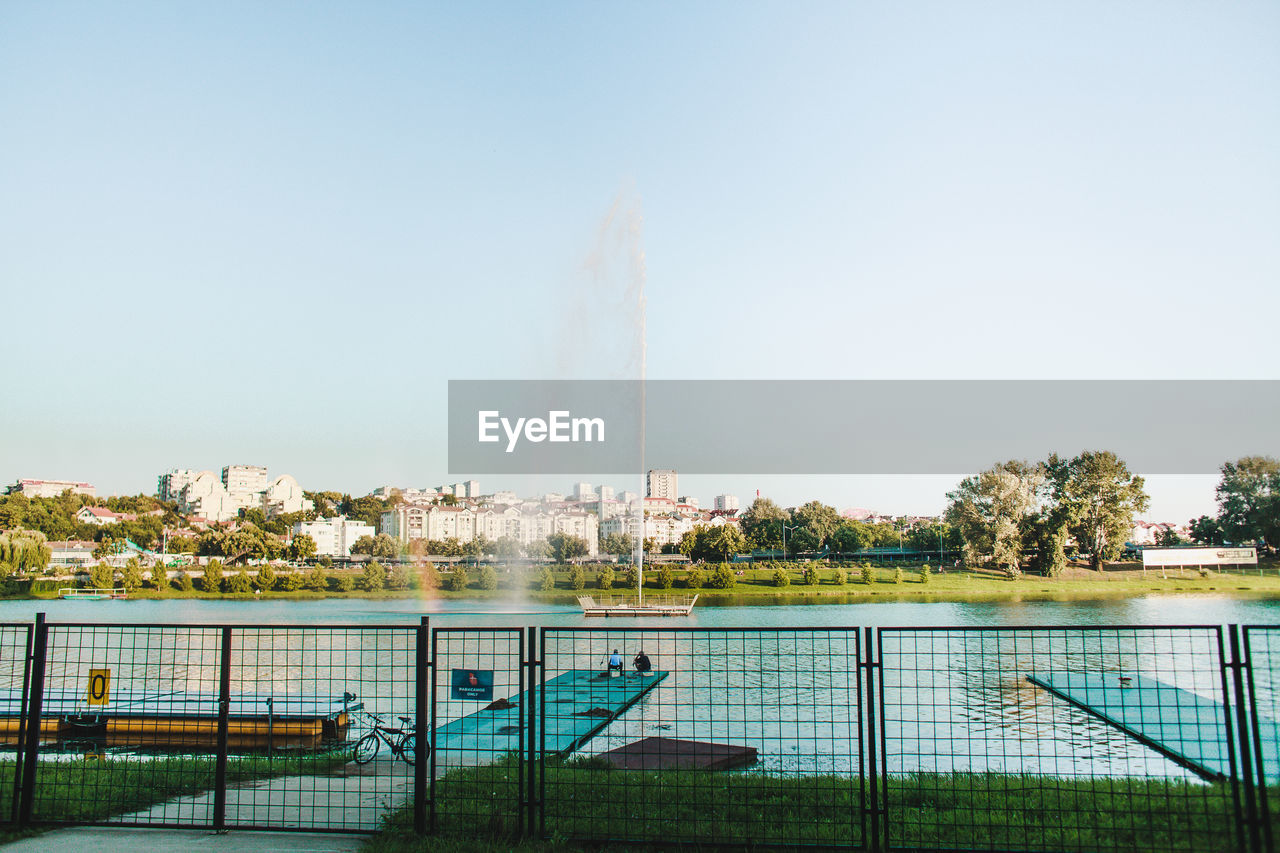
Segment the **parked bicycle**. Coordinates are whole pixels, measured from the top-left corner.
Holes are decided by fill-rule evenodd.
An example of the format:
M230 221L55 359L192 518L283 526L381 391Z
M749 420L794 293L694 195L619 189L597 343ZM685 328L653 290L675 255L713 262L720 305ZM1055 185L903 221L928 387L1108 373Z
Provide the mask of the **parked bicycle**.
M372 760L378 753L383 743L391 750L393 758L398 758L413 767L416 756L416 728L412 719L404 716L398 717L403 725L398 728L388 726L383 718L375 714L365 712L374 723L372 730L357 741L353 750L353 759L355 763L362 765ZM430 742L424 743L425 755L430 755Z

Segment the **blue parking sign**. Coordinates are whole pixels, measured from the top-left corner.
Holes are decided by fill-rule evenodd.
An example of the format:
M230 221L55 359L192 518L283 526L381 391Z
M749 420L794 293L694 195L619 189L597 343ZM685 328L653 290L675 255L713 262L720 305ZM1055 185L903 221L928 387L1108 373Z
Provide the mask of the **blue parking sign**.
M451 696L456 699L489 701L493 700L493 688L494 678L493 671L485 670L461 669L452 669L452 685Z

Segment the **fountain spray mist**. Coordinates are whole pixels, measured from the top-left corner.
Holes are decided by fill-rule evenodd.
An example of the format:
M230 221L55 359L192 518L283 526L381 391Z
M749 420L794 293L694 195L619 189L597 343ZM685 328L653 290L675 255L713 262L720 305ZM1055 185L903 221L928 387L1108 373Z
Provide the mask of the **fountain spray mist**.
M642 496L635 507L633 557L641 583L636 592L642 601L644 545L644 497L646 493L645 444L647 345L647 315L646 294L647 270L643 239L644 219L639 199L620 191L601 221L595 244L583 265L590 278L592 296L607 310L616 310L630 330L629 345L622 355L621 378L638 378L637 411L640 471L638 494ZM618 279L626 277L619 304L613 302L618 296ZM597 315L588 321L598 324L600 319ZM616 268L619 263L625 264L625 270ZM597 372L605 365L596 363Z

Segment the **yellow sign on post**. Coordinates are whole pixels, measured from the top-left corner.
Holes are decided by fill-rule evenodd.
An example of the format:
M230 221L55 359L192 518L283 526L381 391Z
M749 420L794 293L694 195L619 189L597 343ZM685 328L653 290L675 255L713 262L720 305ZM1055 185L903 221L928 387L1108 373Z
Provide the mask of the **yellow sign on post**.
M88 705L108 705L110 700L110 687L111 669L90 669L86 701Z

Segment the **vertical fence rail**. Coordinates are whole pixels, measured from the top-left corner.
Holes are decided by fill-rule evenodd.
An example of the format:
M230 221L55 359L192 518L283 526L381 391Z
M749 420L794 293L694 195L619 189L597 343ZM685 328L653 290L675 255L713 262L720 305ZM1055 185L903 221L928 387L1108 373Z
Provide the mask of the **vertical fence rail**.
M1278 807L1271 799L1280 777L1280 626L1249 625L1242 628L1250 739L1253 762L1253 789L1255 794L1259 849L1275 851L1277 840L1273 822Z
M13 746L13 766L9 781L11 785L8 814L4 822L15 824L19 821L20 800L22 788L23 754L27 715L33 634L33 627L30 623L0 625L0 684L6 705L4 717L0 723L3 727L0 743L5 748Z
M428 815L427 810L429 758L434 734L434 726L427 724L429 717L431 659L429 645L429 619L424 615L416 630L415 649L416 653L414 678L415 682L414 718L417 735L415 746L413 797L413 820L414 830L419 836L427 832Z
M24 743L22 753L21 791L19 795L19 807L18 824L25 827L31 824L34 812L34 801L41 729L42 703L45 680L48 628L44 613L38 613L35 620L29 662L31 674L25 705L26 711L23 726Z

